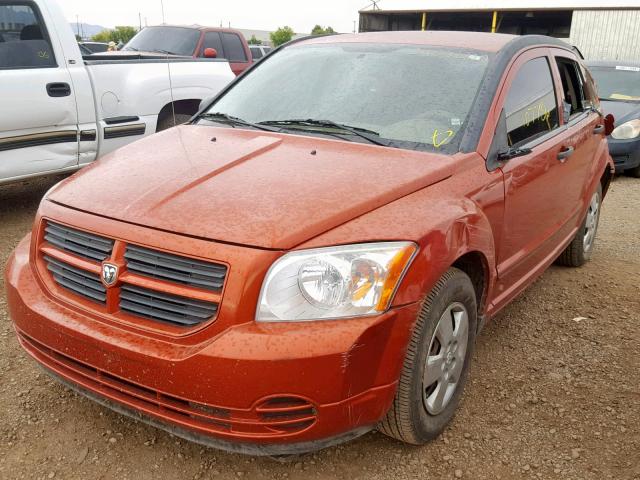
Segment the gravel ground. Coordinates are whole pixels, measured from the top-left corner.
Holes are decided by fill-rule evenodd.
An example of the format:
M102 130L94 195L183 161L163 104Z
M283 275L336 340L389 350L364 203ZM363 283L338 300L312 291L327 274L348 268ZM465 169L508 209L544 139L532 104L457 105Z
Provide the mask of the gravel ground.
M48 378L19 348L8 317L2 280L0 284L0 446L0 478L7 479L165 479L234 478L297 479L458 478L483 479L539 478L546 479L640 479L640 221L640 181L623 177L616 180L604 206L596 250L592 262L578 270L554 267L493 321L480 336L462 406L453 423L439 439L422 447L405 446L374 432L355 441L283 463L265 458L252 458L206 449L123 417L78 396ZM16 243L29 229L40 198L57 179L45 179L19 185L0 187L0 265L4 263Z

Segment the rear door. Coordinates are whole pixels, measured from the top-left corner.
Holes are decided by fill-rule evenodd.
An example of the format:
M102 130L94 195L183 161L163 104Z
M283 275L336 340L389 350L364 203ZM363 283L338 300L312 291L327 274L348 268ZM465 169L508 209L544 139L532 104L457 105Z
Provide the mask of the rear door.
M569 222L575 210L575 195L567 185L571 178L571 174L564 161L564 155L571 142L566 129L560 125L561 118L559 113L560 91L554 79L549 50L539 48L527 52L519 56L510 69L500 98L506 117L509 147L515 148L530 149L530 153L508 160L501 168L504 174L505 186L505 208L502 240L498 254L499 289L502 293L502 300L506 300L552 259L558 247L570 232Z
M12 1L0 0L0 101L2 113L0 117L0 182L29 175L75 167L78 163L78 132L76 103L70 74L66 67L59 42L52 42L53 32L48 31L44 21L43 14L33 2L16 0Z
M604 138L604 127L602 118L592 107L595 100L595 92L590 91L583 69L571 53L561 49L551 49L554 58L556 81L561 86L562 94L562 120L567 129L567 144L573 151L564 161L568 180L565 187L570 191L577 223L581 222L581 217L586 209L586 200L590 193L586 191L590 186L589 178L593 178L592 171L595 167L596 153Z

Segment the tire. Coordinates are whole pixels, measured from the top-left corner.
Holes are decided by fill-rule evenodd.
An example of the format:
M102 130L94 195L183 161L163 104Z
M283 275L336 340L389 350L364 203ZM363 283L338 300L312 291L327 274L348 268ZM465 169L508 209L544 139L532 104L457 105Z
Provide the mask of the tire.
M475 342L477 322L477 307L475 291L470 278L459 269L450 268L440 279L424 301L409 343L395 398L390 409L378 426L380 432L406 443L420 445L437 437L452 419L459 403L464 387ZM459 340L457 346L450 347L440 339L446 338L446 324L455 326L451 331L452 337ZM465 312L467 332L464 346L464 322ZM427 370L427 360L438 367ZM443 404L438 403L439 392L443 392ZM438 357L446 361L438 362ZM451 381L456 379L455 386Z
M158 121L156 132L159 132L187 122L193 116L188 114L178 113L175 114L175 123L174 120L174 116L171 112Z
M590 260L594 247L599 221L602 202L602 186L599 185L590 202L583 222L576 235L572 241L558 258L555 263L563 266L574 267L580 267Z
M640 178L640 165L637 166L633 168L627 169L623 172L627 175L636 178Z

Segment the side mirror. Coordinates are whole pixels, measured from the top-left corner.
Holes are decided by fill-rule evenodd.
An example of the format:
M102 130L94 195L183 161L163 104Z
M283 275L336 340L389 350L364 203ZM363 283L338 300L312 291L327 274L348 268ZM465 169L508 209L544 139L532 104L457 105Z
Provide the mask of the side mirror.
M205 48L204 51L204 57L207 58L217 58L218 54L216 49L212 48Z
M508 150L508 140L506 119L506 115L504 109L501 112L494 134L494 137L488 154L487 163L487 169L490 171L496 170L497 168L501 167L505 160L504 158L504 152Z
M613 115L611 114L607 114L604 119L605 131L605 135L608 136L612 133L615 127L615 119Z

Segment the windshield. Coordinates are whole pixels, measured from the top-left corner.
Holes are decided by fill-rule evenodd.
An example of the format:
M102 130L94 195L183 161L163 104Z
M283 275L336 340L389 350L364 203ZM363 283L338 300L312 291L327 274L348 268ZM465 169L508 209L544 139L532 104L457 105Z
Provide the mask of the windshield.
M468 50L430 47L420 45L344 43L326 45L300 45L287 48L263 62L211 107L207 112L224 114L256 124L264 122L275 124L293 120L329 121L378 134L379 138L394 141L392 146L419 149L425 147L453 152L484 75L488 61L487 53ZM306 123L305 134L314 129L312 124ZM354 136L353 141L364 141Z
M124 46L122 50L129 51L157 52L178 55L189 56L193 55L200 36L200 31L194 29L179 27L149 27L144 29L137 34Z
M616 100L640 102L640 67L623 66L609 67L599 67L591 66L590 70L597 84L598 93L600 98L606 100Z

